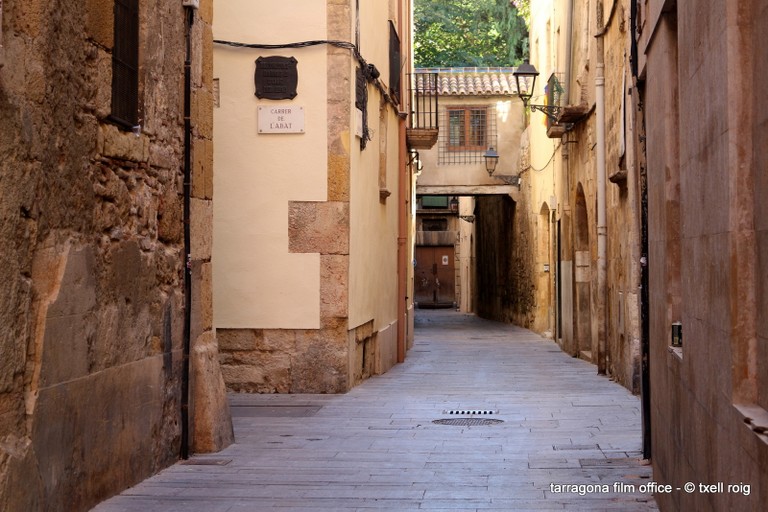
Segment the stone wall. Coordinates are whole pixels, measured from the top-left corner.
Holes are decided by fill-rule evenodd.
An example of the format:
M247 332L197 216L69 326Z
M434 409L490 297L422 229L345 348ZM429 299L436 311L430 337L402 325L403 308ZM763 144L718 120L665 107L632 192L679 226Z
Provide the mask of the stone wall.
M525 327L530 327L533 321L535 305L534 290L534 253L531 249L534 240L531 231L532 221L526 213L528 209L524 200L519 204L512 200L508 195L477 196L475 211L476 237L476 266L477 314L482 317L500 321L509 322Z
M675 486L685 482L725 484L723 492L709 493L700 492L657 495L661 510L761 510L768 499L768 416L764 391L768 385L765 362L766 260L765 231L768 217L763 199L768 192L763 151L768 110L765 94L766 53L761 42L768 24L768 10L762 1L679 1L675 4L651 1L640 4L646 23L642 30L640 50L647 58L643 96L647 126L650 310L651 430L654 479ZM671 347L671 323L681 322L684 340L680 348ZM729 484L746 484L749 489L728 490Z
M637 394L640 390L640 324L639 307L640 261L640 202L638 158L634 154L632 122L636 109L628 95L631 84L628 44L629 32L629 3L625 0L615 2L613 13L606 13L606 27L604 36L606 85L605 89L606 107L606 174L609 180L606 184L607 232L607 287L605 300L606 328L606 372L631 391Z
M629 1L606 2L602 14L595 3L575 9L570 46L573 56L565 55L566 47L555 48L564 55L557 55L558 71L572 70L569 83L565 84L567 95L563 100L567 105L581 107L585 114L559 142L552 157L558 198L557 219L560 223L559 276L561 303L558 307L561 345L564 351L597 364L601 354L600 337L605 339L605 372L635 393L639 392L640 374L639 261L639 205L638 170L631 143L632 104L627 99L629 63L628 54ZM607 182L604 190L597 190L597 128L595 80L599 49L594 36L601 33L605 79L605 141ZM597 194L606 194L606 287L601 291L598 280ZM544 300L547 281L540 278L537 290L538 301ZM555 11L563 27L568 26L566 12ZM536 325L542 325L542 315L548 313L539 307ZM543 145L548 155L552 153L548 139ZM530 130L543 130L532 121ZM535 136L531 144L543 144ZM546 235L546 230L539 229L539 236ZM534 175L532 179L546 180Z
M106 120L111 110L112 1L60 2L4 1L2 18L5 61L0 71L0 245L0 259L0 411L0 510L88 510L97 502L137 482L178 459L180 445L182 352L184 325L183 116L184 13L179 1L143 0L140 4L140 100L142 115L140 134L123 131ZM210 320L210 225L210 116L210 71L206 75L203 56L211 50L199 42L210 32L210 2L204 2L195 32L194 135L195 189L192 203L193 339L194 363L217 351ZM231 429L218 367L193 364L195 394L206 394L194 422L199 436L198 449L217 449L231 441Z

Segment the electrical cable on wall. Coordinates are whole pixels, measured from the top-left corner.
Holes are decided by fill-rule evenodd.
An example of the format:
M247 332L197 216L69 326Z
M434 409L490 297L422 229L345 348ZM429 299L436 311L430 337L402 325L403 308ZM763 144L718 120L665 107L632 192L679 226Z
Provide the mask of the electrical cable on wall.
M562 145L562 142L559 142L557 146L554 149L552 154L549 159L542 168L538 169L536 168L531 164L527 167L535 172L541 172L547 169Z
M376 66L367 62L360 53L357 45L346 41L334 40L315 40L278 44L246 43L222 40L214 40L213 43L237 48L260 49L272 50L281 49L289 49L304 48L321 45L329 45L339 48L351 50L354 56L360 65L360 69L367 82L373 84L389 104L395 108L399 116L399 105L384 87L379 80L380 73ZM364 115L363 132L363 137L361 137L361 149L364 149L367 141L372 139L367 124L367 96L366 98L366 108L362 110Z

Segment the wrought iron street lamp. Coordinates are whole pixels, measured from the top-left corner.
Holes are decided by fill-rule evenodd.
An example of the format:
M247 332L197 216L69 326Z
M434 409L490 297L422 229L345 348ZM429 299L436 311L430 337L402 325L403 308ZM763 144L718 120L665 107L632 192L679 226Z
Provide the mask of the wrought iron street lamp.
M489 147L487 151L483 155L485 162L486 170L491 177L496 168L499 158L498 154L493 147Z
M537 110L543 113L553 122L557 122L558 115L562 107L555 105L541 105L529 104L530 99L532 98L536 81L539 73L534 66L530 64L528 59L513 72L517 87L517 94L523 102L524 106L528 107L533 111Z

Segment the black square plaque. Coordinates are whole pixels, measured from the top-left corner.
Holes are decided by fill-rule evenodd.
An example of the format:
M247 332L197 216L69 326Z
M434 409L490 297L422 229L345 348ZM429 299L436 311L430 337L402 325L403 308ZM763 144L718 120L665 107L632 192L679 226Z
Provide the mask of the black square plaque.
M297 60L293 57L269 56L271 57L260 57L256 60L255 83L256 90L255 95L261 99L294 99L297 95L296 91L298 79L297 64Z

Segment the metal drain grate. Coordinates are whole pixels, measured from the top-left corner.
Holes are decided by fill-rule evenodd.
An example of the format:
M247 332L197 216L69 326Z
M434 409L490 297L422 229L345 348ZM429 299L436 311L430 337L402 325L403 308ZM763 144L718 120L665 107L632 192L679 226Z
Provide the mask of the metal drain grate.
M433 420L433 424L456 426L485 426L503 423L503 420L484 418L448 418L444 419Z
M496 411L490 410L484 410L462 409L457 410L451 410L443 411L444 414L455 415L492 415L496 413Z

